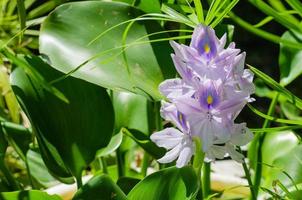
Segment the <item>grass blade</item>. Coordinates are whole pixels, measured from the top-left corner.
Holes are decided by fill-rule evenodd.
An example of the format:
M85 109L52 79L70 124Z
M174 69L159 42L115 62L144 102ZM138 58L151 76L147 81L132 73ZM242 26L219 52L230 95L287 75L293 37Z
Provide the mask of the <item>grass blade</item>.
M302 110L302 100L298 97L293 94L288 90L280 84L264 73L259 70L255 68L250 65L248 65L248 66L253 73L260 78L269 86L279 92L285 95L283 96L286 97L288 101L289 101L295 105L297 107Z

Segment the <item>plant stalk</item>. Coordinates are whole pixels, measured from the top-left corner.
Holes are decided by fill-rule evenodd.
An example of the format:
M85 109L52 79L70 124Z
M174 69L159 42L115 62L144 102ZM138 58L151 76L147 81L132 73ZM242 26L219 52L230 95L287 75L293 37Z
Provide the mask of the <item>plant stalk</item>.
M259 132L256 137L254 141L258 143L257 148L257 153L255 159L255 167L254 186L254 194L256 198L257 198L261 182L262 172L262 147L264 140L265 136L265 132ZM278 101L279 93L276 93L270 104L267 114L267 115L271 116L274 114L275 108L276 105ZM262 127L263 128L268 128L270 125L270 121L266 119L265 120ZM253 199L252 196L251 199Z
M211 168L211 164L206 162L204 162L203 167L202 185L202 189L203 199L207 199L207 198L211 193L211 183L210 178Z

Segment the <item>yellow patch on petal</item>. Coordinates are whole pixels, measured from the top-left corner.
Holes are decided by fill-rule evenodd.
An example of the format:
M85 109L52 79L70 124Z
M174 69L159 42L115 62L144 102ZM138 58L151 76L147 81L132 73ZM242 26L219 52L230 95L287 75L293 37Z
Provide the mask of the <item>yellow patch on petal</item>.
M178 117L180 121L183 121L183 118L182 114L179 113Z
M210 51L210 47L207 43L204 45L204 49L205 53L209 53Z
M207 98L207 101L208 105L212 104L213 102L213 98L210 94Z

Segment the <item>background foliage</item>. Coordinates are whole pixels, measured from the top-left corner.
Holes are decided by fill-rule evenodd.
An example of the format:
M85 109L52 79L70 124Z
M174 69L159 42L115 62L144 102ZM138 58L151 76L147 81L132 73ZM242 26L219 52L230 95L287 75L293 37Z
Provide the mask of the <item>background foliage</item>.
M79 188L73 199L208 199L216 197L226 198L227 191L211 191L202 194L197 175L191 166L180 169L166 165L158 165L155 160L166 152L151 142L149 136L155 131L171 125L162 121L159 114L161 95L157 89L159 83L165 79L175 77L176 73L170 58L172 50L167 41L172 40L187 44L193 29L199 22L214 27L219 37L227 31L229 41L233 40L240 49L247 52L247 62L256 76L256 102L244 110L237 120L245 121L255 134L255 139L244 152L248 158L248 163L244 163L246 177L249 181L251 199L263 195L267 198L283 199L288 198L295 199L301 196L301 116L302 102L301 98L302 48L302 3L298 0L250 0L246 1L232 0L193 0L134 0L82 2L57 0L40 1L32 0L0 0L0 43L1 47L0 62L0 183L1 199L61 199L61 197L48 195L40 190L56 185L60 182L68 184L76 182ZM82 176L87 174L95 176L87 183L82 185ZM147 176L150 170L156 172ZM248 196L235 196L242 199Z

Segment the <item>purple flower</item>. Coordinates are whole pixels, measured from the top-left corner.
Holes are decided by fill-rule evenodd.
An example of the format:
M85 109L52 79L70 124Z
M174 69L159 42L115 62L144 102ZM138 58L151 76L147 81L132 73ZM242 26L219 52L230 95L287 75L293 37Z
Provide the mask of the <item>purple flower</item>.
M235 160L239 161L243 158L241 154L236 151L236 146L246 145L252 138L252 135L245 124L235 124L234 121L245 105L254 100L250 95L254 92L253 75L250 70L244 69L245 53L240 53L240 50L235 48L235 44L231 43L225 49L226 39L225 35L220 39L218 39L213 28L200 25L195 28L189 47L172 41L171 45L176 53L171 55L176 69L180 76L180 78L166 80L160 84L159 89L169 102L163 102L161 113L163 118L173 123L179 129L171 128L152 134L151 139L158 145L164 147L169 151L159 162L170 162L178 157L177 166L180 167L188 163L193 153L194 146L191 137L195 136L200 137L203 145L203 150L206 154L208 162L209 161L229 155ZM239 134L244 130L246 134ZM164 145L165 142L171 145Z
M187 164L190 160L194 152L194 147L191 136L190 131L189 125L184 115L178 111L174 105L170 103L163 102L161 110L162 117L172 122L179 129L173 128L167 128L161 131L155 133L151 135L151 140L155 143L160 147L163 147L169 150L162 158L157 161L163 163L168 163L174 161L177 157L176 166L178 167L182 167Z

